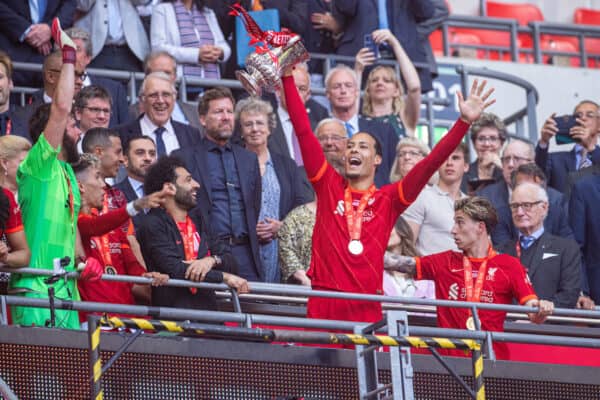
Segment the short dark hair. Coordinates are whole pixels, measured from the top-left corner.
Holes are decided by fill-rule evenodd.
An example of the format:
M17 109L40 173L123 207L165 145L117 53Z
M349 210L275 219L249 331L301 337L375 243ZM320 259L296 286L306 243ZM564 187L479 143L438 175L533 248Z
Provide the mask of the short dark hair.
M369 132L365 131L361 131L356 133L358 134L358 133L362 134L366 134L371 137L374 141L375 142L374 146L376 151L376 155L378 155L381 157L383 157L382 145L378 137L375 135Z
M490 201L482 197L475 196L460 199L455 202L454 208L455 212L461 211L471 219L478 222L484 222L488 234L491 233L497 224L498 220L497 213Z
M217 87L206 90L199 100L198 107L198 115L205 115L208 113L209 105L211 101L220 99L225 98L229 98L235 107L235 100L230 89L225 87Z
M464 161L467 163L469 163L470 158L469 149L468 145L464 142L460 142L454 152L458 151L462 153L463 155Z
M144 182L144 193L147 195L160 191L165 183L175 183L177 176L175 172L176 168L186 168L185 163L179 158L175 156L161 156L148 170Z
M494 128L498 131L500 140L502 144L506 141L507 135L505 125L503 121L496 115L492 113L484 113L471 125L471 139L474 144L480 131L485 128Z
M107 101L112 109L112 98L106 89L100 86L95 85L91 85L81 89L74 99L74 107L79 110L80 110L87 106L89 100L97 98Z
M82 141L82 150L86 153L92 153L95 147L107 148L111 146L110 138L115 137L120 138L118 132L112 129L100 127L96 127L88 130L85 134Z
M122 143L123 147L123 153L127 155L129 151L131 146L131 143L138 140L146 140L150 142L156 147L155 141L150 137L145 135L138 135L140 136L136 136L132 137L124 143Z
M32 115L29 120L29 133L32 140L32 144L35 144L41 135L45 128L48 122L50 116L51 104L44 104L40 106L36 109Z
M517 169L512 171L511 176L511 187L514 188L516 187L516 178L518 174L521 174L535 179L536 178L541 181L544 188L546 187L547 180L546 176L544 172L537 164L533 163L528 163L526 164L520 165Z
M6 72L8 80L12 80L13 68L12 60L11 59L9 55L5 52L0 50L0 64L4 65Z

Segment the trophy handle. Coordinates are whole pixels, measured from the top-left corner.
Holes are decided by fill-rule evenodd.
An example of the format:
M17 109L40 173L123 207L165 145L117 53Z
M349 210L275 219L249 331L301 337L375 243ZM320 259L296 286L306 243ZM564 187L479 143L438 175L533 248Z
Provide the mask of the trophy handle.
M240 70L234 72L237 78L249 94L252 96L260 97L262 93L261 88L258 83L250 73L249 75L246 71Z

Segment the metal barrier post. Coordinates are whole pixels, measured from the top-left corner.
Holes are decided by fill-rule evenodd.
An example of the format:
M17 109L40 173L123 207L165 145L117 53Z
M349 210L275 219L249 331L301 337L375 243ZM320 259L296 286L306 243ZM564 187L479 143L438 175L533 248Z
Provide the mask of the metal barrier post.
M91 386L90 397L91 400L103 400L103 392L101 380L102 372L102 364L100 356L100 332L99 317L91 315L89 315L87 320L88 324L89 354L89 358L90 374L92 382Z
M409 347L390 347L390 367L393 395L394 400L414 400L414 389L413 385L414 373L412 365L411 353ZM388 334L391 336L409 336L407 313L405 312L392 311L387 313L388 327Z
M485 392L483 376L483 367L484 365L483 360L483 356L479 345L477 348L472 350L471 354L472 358L473 370L474 382L475 400L485 400Z

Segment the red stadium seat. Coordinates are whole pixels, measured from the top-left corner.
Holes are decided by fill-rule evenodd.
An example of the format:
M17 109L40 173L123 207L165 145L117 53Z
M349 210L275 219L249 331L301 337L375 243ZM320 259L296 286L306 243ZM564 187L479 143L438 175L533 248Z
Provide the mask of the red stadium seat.
M578 24L593 25L600 26L600 11L591 9L581 8L577 8L574 13L574 23ZM586 52L590 55L600 56L600 39L590 38L585 40L585 44ZM600 67L600 61L597 59L588 59L588 67ZM576 47L578 47L578 40L573 37Z
M517 20L520 26L527 26L529 22L538 21L544 21L544 17L540 9L535 4L521 3L503 3L491 1L487 1L486 5L487 11L487 15L491 17L515 19ZM530 35L526 33L520 33L519 37L522 47L528 48L532 48L533 41Z

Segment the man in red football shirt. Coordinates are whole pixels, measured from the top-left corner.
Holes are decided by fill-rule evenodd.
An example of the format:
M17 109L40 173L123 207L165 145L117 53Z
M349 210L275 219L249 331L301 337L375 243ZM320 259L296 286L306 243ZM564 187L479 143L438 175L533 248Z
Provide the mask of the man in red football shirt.
M493 88L484 93L486 81L480 85L475 81L466 100L458 93L461 117L430 154L423 160L401 181L377 189L374 185L375 170L382 161L382 147L375 137L363 132L355 134L348 140L345 156L345 178L327 163L317 139L311 130L309 120L289 69L283 78L283 84L290 117L299 142L306 171L317 195L317 212L313 238L311 265L308 273L313 289L374 294L382 294L383 268L383 256L394 224L398 217L416 198L431 176L453 152L467 131L470 123L476 120L487 106L495 102L489 99ZM310 297L307 307L307 317L373 322L382 319L381 304L377 302L355 301Z
M437 299L504 304L512 304L514 298L522 305L539 308L539 312L529 314L530 321L542 323L548 315L552 313L554 306L552 302L538 299L523 266L517 258L504 254L498 254L493 250L489 237L489 233L497 223L497 215L491 203L486 199L479 197L459 199L455 204L454 226L451 231L457 246L461 251L457 252L451 250L423 257L412 258L385 253L385 268L394 269L415 275L416 279L434 279ZM444 328L475 329L474 319L469 308L455 308L437 307L437 325ZM478 314L483 330L494 331L502 331L506 315L504 311L479 310ZM508 359L508 349L504 343L494 342L494 350L499 359Z

